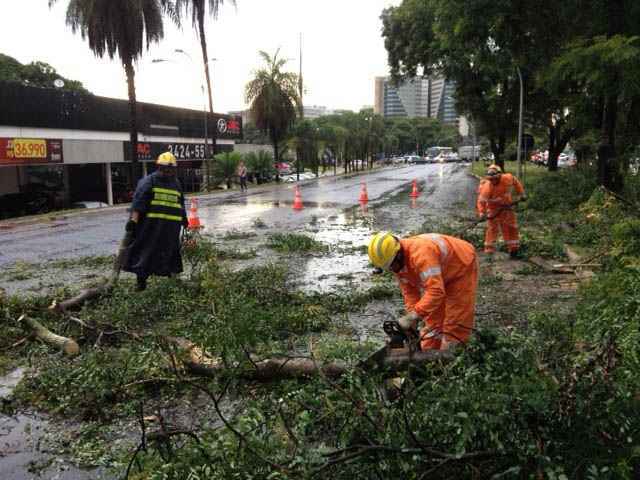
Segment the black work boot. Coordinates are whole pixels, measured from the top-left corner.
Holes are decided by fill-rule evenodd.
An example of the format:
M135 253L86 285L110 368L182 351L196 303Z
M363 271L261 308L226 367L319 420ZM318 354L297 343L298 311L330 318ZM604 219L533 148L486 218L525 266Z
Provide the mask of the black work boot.
M142 291L146 290L147 286L147 277L139 276L137 276L137 280L136 291Z

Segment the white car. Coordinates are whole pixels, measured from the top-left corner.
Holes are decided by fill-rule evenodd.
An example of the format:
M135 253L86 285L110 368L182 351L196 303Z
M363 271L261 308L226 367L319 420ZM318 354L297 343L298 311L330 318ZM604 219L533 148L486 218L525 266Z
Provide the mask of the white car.
M565 153L561 153L558 158L558 167L561 168L565 168L573 166L575 166L577 162L576 161L575 156L570 155Z
M79 202L74 202L71 206L72 209L87 209L104 208L110 206L106 203L97 201L81 201Z

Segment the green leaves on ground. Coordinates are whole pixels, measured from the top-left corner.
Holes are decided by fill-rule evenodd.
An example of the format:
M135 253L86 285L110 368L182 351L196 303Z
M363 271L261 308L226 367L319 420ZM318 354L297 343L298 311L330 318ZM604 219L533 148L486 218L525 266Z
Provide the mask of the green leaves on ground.
M306 235L301 234L283 233L277 233L270 236L267 246L268 247L283 253L300 252L324 252L328 250L328 246Z

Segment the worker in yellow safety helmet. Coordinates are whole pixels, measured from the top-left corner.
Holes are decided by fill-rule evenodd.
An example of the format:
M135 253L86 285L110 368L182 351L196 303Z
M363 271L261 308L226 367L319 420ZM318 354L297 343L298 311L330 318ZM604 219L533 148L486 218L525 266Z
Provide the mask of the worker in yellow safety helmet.
M170 152L165 152L159 155L155 163L156 170L139 181L132 201L130 218L125 227L130 244L122 262L122 269L137 274L137 290L146 290L148 277L152 275L165 276L173 276L183 271L180 247L180 230L188 225L182 188L176 176L177 164L175 156Z
M422 350L433 349L448 349L451 344L467 343L474 326L474 312L478 273L477 257L474 247L466 241L454 237L432 233L401 239L389 232L382 232L373 236L368 246L369 259L374 266L394 272L402 292L407 313L399 319L399 324L404 330L415 329L420 321L424 323L420 333L420 345Z

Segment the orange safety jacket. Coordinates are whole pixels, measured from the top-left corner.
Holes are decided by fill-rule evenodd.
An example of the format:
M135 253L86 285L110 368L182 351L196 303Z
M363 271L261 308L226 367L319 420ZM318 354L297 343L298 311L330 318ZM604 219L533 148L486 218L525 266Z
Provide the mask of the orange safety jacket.
M499 183L494 185L488 180L482 180L478 188L477 211L481 215L494 212L502 207L511 205L513 201L512 197L515 192L519 195L524 195L524 188L518 179L511 174L506 173L501 175Z
M404 299L407 312L414 311L425 319L440 307L446 296L446 284L468 274L469 268L476 259L475 249L470 243L454 237L437 234L425 234L400 240L405 262L403 269L396 274Z

